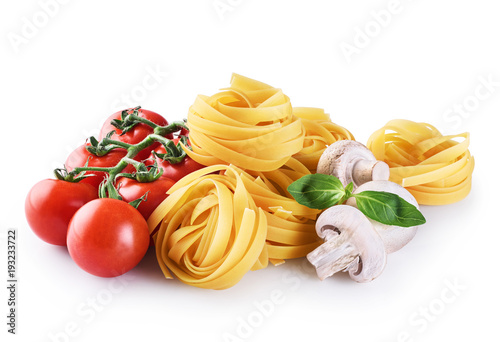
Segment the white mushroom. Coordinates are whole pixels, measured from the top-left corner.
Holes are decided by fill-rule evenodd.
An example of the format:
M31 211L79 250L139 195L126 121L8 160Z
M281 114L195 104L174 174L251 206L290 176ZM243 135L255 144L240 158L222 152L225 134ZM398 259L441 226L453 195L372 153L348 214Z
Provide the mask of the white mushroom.
M324 211L319 217L316 223L316 232L325 242L307 255L307 259L316 269L318 277L322 280L341 270L348 271L351 278L358 282L369 282L381 274L386 264L386 254L384 245L381 238L365 215L356 208L345 205L336 205Z
M348 185L349 183L353 182L355 188L366 182L373 180L389 180L389 167L384 161L377 161L372 152L366 146L359 142L350 140L342 140L334 143L327 148L320 157L317 168L317 173L327 174L335 176L341 181L344 186Z
M418 229L418 226L410 227L389 226L373 220L369 219L371 223L380 236L385 246L387 254L392 253L400 249L413 239ZM391 181L378 180L369 182L362 185L355 190L354 193L355 194L365 191L382 191L396 194L411 204L419 208L418 203L411 193L401 186ZM347 200L346 204L357 208L356 200L353 196Z

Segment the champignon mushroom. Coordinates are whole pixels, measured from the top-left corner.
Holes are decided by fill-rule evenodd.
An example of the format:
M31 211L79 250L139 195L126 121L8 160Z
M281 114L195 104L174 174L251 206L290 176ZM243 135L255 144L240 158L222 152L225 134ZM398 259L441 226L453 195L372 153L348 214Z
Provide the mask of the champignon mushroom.
M337 272L343 270L348 271L351 278L358 282L369 282L381 274L386 264L386 254L384 244L370 222L363 213L353 206L343 205L336 205L324 211L319 217L316 223L316 232L325 242L307 255L307 259L316 269L319 278L323 280Z
M413 239L418 229L418 226L410 227L389 226L373 220L368 219L380 236L385 246L387 254L392 253L400 249ZM354 193L355 194L365 191L382 191L396 194L411 204L419 208L417 201L410 192L400 185L390 181L385 180L369 181L362 185L355 190ZM357 208L356 200L353 196L347 200L346 204Z
M327 174L335 176L341 181L344 186L348 185L349 183L353 182L355 188L366 182L373 180L389 180L389 167L385 162L376 160L372 152L366 146L359 142L350 140L342 140L334 143L327 148L320 157L317 168L317 173Z

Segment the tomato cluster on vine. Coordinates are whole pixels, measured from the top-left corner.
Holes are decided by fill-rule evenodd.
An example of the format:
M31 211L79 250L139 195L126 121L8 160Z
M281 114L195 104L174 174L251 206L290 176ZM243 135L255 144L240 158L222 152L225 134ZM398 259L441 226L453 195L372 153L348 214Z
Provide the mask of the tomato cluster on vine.
M112 114L105 122L97 139L93 137L72 152L66 159L65 168L56 170L56 179L45 179L34 185L26 197L25 212L28 223L34 233L42 240L53 245L66 246L73 260L84 270L97 276L110 277L125 273L137 265L144 256L156 231L148 227L147 220L156 207L168 196L167 192L174 183L186 175L203 167L185 154L180 143L186 148L190 146L187 127L181 122L171 124L160 114L137 107Z

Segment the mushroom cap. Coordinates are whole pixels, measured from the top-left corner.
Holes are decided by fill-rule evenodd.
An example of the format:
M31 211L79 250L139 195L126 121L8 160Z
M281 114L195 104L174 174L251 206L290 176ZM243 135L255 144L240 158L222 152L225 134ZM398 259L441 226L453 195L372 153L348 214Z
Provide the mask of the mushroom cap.
M368 219L379 234L385 246L387 254L392 253L400 249L413 239L418 229L418 226L410 227L389 226L368 218ZM382 191L396 194L403 198L403 199L419 208L419 206L416 200L410 192L400 185L390 181L377 180L365 183L358 187L353 193L356 194L365 191ZM352 197L347 200L346 204L357 208L356 199Z
M316 231L319 236L324 239L336 235L331 233L331 229L335 231L340 235L348 235L347 241L355 247L359 251L359 256L356 261L347 267L350 277L357 282L368 282L374 279L380 275L385 267L386 263L386 254L384 244L379 235L365 215L355 207L346 205L336 205L326 210L321 214L316 222Z
M322 154L319 160L317 168L317 173L332 175L338 178L344 186L345 186L352 182L353 182L355 186L361 185L355 182L353 175L353 171L356 163L362 160L376 161L376 159L371 151L366 146L359 142L351 140L341 140L330 145Z

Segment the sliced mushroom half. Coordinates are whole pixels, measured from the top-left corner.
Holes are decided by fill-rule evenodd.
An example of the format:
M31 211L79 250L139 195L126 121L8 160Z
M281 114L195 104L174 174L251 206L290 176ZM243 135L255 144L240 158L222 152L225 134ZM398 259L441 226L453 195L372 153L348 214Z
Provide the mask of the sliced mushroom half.
M316 223L316 232L325 242L307 255L307 259L316 269L318 277L322 280L340 271L348 271L351 278L358 282L369 282L381 274L386 264L386 254L384 244L368 219L356 207L345 205L338 205L325 210L319 217Z

